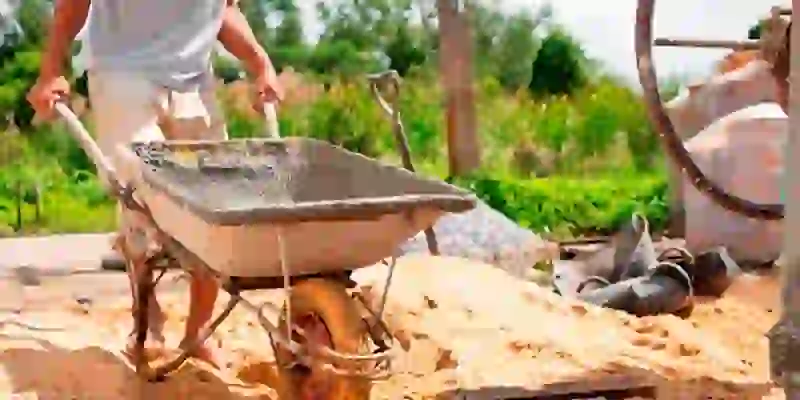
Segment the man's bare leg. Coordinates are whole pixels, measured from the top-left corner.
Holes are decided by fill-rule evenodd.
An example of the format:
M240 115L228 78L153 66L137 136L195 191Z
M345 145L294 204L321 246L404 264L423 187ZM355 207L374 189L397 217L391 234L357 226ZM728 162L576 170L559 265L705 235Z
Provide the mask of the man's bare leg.
M166 318L154 293L151 293L148 303L148 332L147 339L145 343L145 351L146 359L154 359L159 357L163 354L165 346L165 338L163 334L163 327ZM136 331L135 322L138 305L133 282L131 282L132 292L132 314L134 326L128 336L125 350L128 356L133 356L136 344Z
M221 367L221 362L219 358L216 354L216 348L209 343L196 343L202 328L208 324L212 317L218 294L219 287L214 277L207 272L199 268L192 269L192 274L190 286L190 297L189 314L186 321L184 338L179 346L183 349L191 349L191 356L203 360L216 367Z
M114 250L126 259L128 266L125 270L129 280L132 301L131 308L131 313L134 324L128 336L125 352L131 357L136 344L136 328L135 324L137 311L139 307L137 283L139 274L144 273L140 269L143 265L142 260L129 248L126 237L122 236L118 236L113 246ZM156 358L163 353L165 340L163 333L163 329L166 317L162 310L154 291L149 294L148 305L148 331L147 340L145 343L145 353L147 359Z

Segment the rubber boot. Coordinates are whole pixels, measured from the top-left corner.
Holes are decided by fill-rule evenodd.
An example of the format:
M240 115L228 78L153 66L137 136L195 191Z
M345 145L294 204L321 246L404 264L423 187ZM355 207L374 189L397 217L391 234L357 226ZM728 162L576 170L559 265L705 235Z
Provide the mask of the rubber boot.
M693 265L687 271L692 277L695 293L702 296L711 296L718 297L722 295L732 283L734 279L742 273L742 271L738 264L729 256L727 250L723 247L718 247L700 254L696 256Z
M647 271L647 275L625 280L592 290L585 290L578 294L578 298L592 304L604 307L625 311L637 316L643 316L676 313L686 309L692 305L693 292L691 279L686 271L678 265L673 263L661 263Z
M575 297L583 290L595 289L602 286L606 283L612 283L625 279L642 276L646 273L648 268L654 266L658 263L654 246L649 231L648 221L642 216L638 214L633 214L629 223L623 226L613 239L613 249L602 250L586 261L562 261L554 263L553 276L553 290L560 295L567 297Z

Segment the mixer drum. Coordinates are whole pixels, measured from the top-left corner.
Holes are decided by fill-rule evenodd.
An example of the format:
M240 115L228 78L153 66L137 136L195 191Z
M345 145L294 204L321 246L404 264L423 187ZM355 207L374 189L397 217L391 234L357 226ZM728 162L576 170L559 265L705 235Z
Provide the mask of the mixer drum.
M684 143L694 161L703 172L727 192L757 203L782 203L781 180L783 175L784 151L787 142L788 120L785 114L777 104L769 102L747 107L721 118ZM777 260L782 247L782 222L751 219L726 210L711 201L708 196L699 193L684 175L683 182L686 236L687 248L691 251L702 251L715 246L725 246L734 260L741 263L762 263Z

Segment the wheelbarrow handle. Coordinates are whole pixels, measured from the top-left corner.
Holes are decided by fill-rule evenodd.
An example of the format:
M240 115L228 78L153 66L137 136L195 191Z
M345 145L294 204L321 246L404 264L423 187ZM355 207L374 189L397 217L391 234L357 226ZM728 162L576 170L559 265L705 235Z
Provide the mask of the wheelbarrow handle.
M108 157L102 151L94 139L74 112L63 101L56 101L54 108L55 112L66 125L68 131L73 138L78 142L80 146L95 165L98 171L107 178L112 186L118 186L116 171Z
M277 108L275 102L265 102L263 109L266 127L266 132L268 137L274 139L279 139L280 137L279 126L277 114Z

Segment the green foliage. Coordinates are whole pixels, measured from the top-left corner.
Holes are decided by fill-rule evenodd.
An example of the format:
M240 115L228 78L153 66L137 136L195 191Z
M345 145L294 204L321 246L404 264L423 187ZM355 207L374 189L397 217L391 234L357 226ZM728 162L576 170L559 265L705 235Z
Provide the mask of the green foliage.
M411 69L415 66L424 64L427 60L427 54L419 46L419 42L415 43L408 29L399 29L392 39L389 42L386 48L386 56L390 59L389 68L395 70L402 76L406 76Z
M374 54L369 52L362 51L353 43L347 41L335 40L327 40L323 39L310 56L308 66L311 71L320 74L327 74L335 76L353 77L366 70L374 70L379 69L379 63Z
M560 177L547 178L528 181L488 176L479 176L457 179L453 182L474 192L489 205L516 221L523 226L538 232L548 232L558 238L590 234L612 234L632 213L637 212L649 218L653 230L663 230L666 226L668 211L665 200L666 182L662 175L638 175L596 177L592 179Z
M580 46L570 35L559 29L554 29L542 40L541 47L532 66L532 74L529 88L535 95L550 95L571 94L584 85L587 79L585 69L586 58Z
M43 43L45 36L50 15L49 11L51 2L44 0L25 0L21 2L16 14L16 19L20 26L24 37L24 43L30 46L34 46Z
M254 30L254 34L269 51L272 60L275 66L279 71L290 66L296 69L305 70L309 62L311 49L305 41L301 12L293 0L245 0L246 4L240 6ZM279 21L273 27L268 21Z
M751 40L756 40L760 39L762 34L768 23L768 19L760 19L757 23L753 25L748 29L748 33L747 37Z
M478 97L481 113L481 141L486 154L483 172L478 176L458 179L456 183L473 190L491 205L522 224L536 230L552 232L559 237L593 233L607 233L634 210L645 213L653 222L653 227L661 227L666 217L663 174L651 164L636 160L658 160L658 148L648 146L653 137L636 96L628 90L609 82L602 82L576 93L572 98L554 97L539 102L523 92L515 96L497 95L503 91L495 79L487 78L479 86ZM23 202L23 231L87 231L107 229L114 225L113 206L104 194L86 157L57 124L15 136L4 136L9 142L0 144L14 155L0 173L0 226L16 226L16 184L20 182L24 198L31 200L30 192L37 184L42 188L41 215L37 222L30 201ZM389 122L376 106L364 84L334 83L329 90L306 102L282 107L280 118L282 134L288 136L310 136L335 143L394 164L399 164ZM438 105L441 93L436 84L420 77L403 86L401 108L415 162L422 174L443 177L447 175L443 117ZM263 129L261 122L226 102L230 133L235 137L259 136ZM537 167L525 162L526 149L541 160L552 154L557 162ZM538 175L550 175L545 178L533 178Z
M473 6L473 33L475 37L475 56L477 68L480 73L492 76L500 82L506 89L515 90L529 86L531 78L531 66L535 59L540 48L541 40L536 31L541 26L547 26L552 16L552 9L548 6L544 6L535 13L531 13L526 10L516 14L508 15L502 13L489 2L482 2Z
M32 85L38 75L40 60L40 52L33 50L15 52L9 61L0 66L0 81L4 82L0 88L0 114L9 114L13 115L15 124L20 128L25 129L29 128L33 115L33 111L25 99L25 95Z
M240 9L245 16L256 38L262 43L266 43L270 37L270 30L267 24L267 9L263 1L259 0L240 0L238 4Z
M241 67L234 61L228 58L217 56L212 58L212 65L216 76L222 80L226 84L243 78L245 74Z

